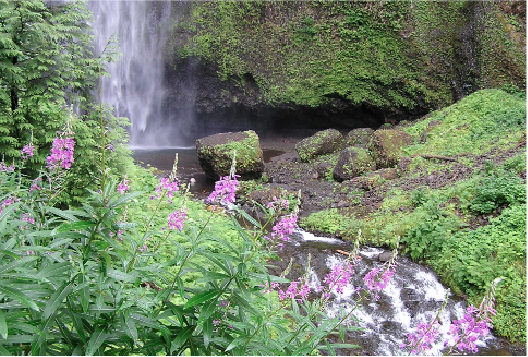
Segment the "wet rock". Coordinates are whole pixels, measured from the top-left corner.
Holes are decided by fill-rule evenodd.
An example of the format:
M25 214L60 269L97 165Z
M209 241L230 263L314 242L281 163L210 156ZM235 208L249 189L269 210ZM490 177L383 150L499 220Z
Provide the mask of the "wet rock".
M343 136L338 130L332 129L316 132L313 136L304 139L295 145L295 148L299 155L302 162L310 162L317 156L334 152L340 149L343 143Z
M254 131L250 130L251 131L220 133L208 136L197 140L196 145L198 160L206 175L211 179L216 180L220 177L229 175L233 157L233 151L236 151L236 174L241 176L241 179L255 179L261 177L264 167L264 163L263 154L259 144L259 140L257 135Z
M333 176L336 181L341 182L345 180L349 180L355 177L359 176L368 171L374 170L376 166L375 162L366 150L360 147L355 147L351 146L344 149L341 153L333 172Z
M386 262L390 260L392 256L392 252L388 251L387 251L378 255L378 260L381 262Z
M348 133L345 142L345 146L358 146L366 149L370 146L373 136L374 130L370 128L360 128L352 130Z
M373 133L373 138L370 150L373 154L377 167L382 168L386 168L395 167L399 162L401 155L401 147L412 144L413 140L411 135L405 132L394 130L378 130Z

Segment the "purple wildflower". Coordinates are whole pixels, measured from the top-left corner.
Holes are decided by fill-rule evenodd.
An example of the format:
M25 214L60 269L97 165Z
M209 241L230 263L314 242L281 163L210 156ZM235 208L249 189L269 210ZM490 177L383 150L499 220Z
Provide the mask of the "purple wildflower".
M234 203L235 199L235 193L239 187L238 175L234 175L232 178L228 176L220 178L215 184L215 189L209 196L206 201L207 203L214 202L218 202L221 204L226 205Z
M131 188L128 185L128 184L130 181L131 180L123 179L118 185L117 191L123 194Z
M179 190L177 181L172 181L168 178L162 178L159 183L155 190L155 193L157 193L157 198L160 199L164 190L166 190L168 199L171 204L171 200L174 195L174 192L176 192ZM153 199L153 196L151 196L151 199Z
M380 291L384 289L388 284L391 278L395 272L395 262L389 262L387 267L384 269L383 274L379 277L380 269L376 267L371 271L364 276L364 282L368 290Z
M214 320L213 321L213 325L216 327L220 325L221 324L221 320L216 319Z
M74 155L74 148L75 142L73 138L68 137L63 139L58 137L53 140L51 155L47 157L47 167L53 170L53 169L60 168L69 169L74 160L73 153Z
M34 156L34 150L35 148L33 144L32 143L28 143L28 144L24 146L21 152L21 155L22 159L26 160L27 159Z
M344 288L348 286L350 280L353 273L353 265L347 262L343 264L336 264L330 273L328 273L324 279L324 283L328 285L329 289L330 290L335 287L338 293L342 294Z
M8 172L9 171L14 171L15 169L14 164L10 165L11 166L6 166L3 161L2 163L1 161L0 166L0 171Z
M289 235L292 235L298 218L295 214L287 216L282 216L279 222L273 227L269 237L266 235L265 239L275 242L279 239L283 241L290 241ZM282 243L278 245L282 247Z
M409 344L401 344L400 347L402 349L406 348L407 346L411 346L411 354L423 355L426 351L430 350L435 341L438 337L439 333L438 329L439 325L438 321L434 320L433 324L429 324L423 323L419 324L415 332L407 336Z
M24 213L22 217L22 220L26 222L31 224L35 224L35 218L29 214L28 213Z
M38 182L41 181L40 177L37 178L32 181L32 184L29 190L29 192L32 192L36 190L38 190L42 189L38 186Z
M169 215L168 220L168 228L172 230L175 229L179 229L177 230L182 231L184 225L184 221L186 217L186 215L185 211L177 211L178 210L175 211Z
M475 343L479 338L484 338L489 334L490 330L488 324L492 321L487 317L485 309L484 311L476 309L471 305L467 310L462 319L452 321L448 335L453 336L445 342L444 346L450 345L450 346L455 347L462 352L477 353L478 349ZM476 311L479 320L476 321L474 315Z
M264 286L264 284L259 285L265 288L262 291L263 294L268 294L275 289L279 287L279 284L272 282L268 285L267 282Z
M296 296L299 295L301 299L306 299L310 291L310 288L307 280L302 286L300 282L291 282L288 288L285 293L281 288L278 292L280 301L281 300L286 299L295 299Z

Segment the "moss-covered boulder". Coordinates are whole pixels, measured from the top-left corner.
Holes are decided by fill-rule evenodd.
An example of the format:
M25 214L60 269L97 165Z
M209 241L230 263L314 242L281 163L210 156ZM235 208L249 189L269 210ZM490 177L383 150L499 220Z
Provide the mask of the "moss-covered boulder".
M338 130L332 129L328 129L316 133L310 137L303 140L296 144L295 148L299 155L302 162L310 162L317 156L334 152L342 148L343 140L343 136Z
M241 176L241 179L253 179L261 177L264 166L263 154L259 144L259 139L257 135L254 131L239 132L219 133L202 138L196 141L197 156L200 164L207 176L216 181L219 177L229 175L233 157L233 151L236 151L236 174Z
M373 154L374 159L378 168L386 168L395 167L399 162L401 155L401 149L402 147L413 143L413 137L408 133L395 130L378 130L373 133L373 139L369 149Z
M376 165L370 154L363 148L355 146L357 147L346 147L341 153L333 172L334 180L341 182L359 176L368 171L375 170Z
M370 128L359 128L353 130L348 133L346 138L345 145L348 146L356 146L365 148L369 148L372 141L374 130Z

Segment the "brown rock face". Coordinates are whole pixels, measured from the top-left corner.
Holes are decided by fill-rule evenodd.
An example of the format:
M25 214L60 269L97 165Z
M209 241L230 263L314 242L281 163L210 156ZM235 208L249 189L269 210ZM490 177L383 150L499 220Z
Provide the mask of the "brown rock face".
M253 131L247 131L243 132L234 132L214 134L196 141L197 154L199 162L207 176L215 181L220 177L229 175L233 159L233 153L235 152L236 167L235 173L241 176L241 179L253 179L261 177L264 166L263 154L259 144L259 140L257 134Z
M401 155L401 147L412 144L413 142L411 135L405 132L394 130L378 130L374 132L370 150L373 154L377 167L382 168L388 168L395 167L399 162Z

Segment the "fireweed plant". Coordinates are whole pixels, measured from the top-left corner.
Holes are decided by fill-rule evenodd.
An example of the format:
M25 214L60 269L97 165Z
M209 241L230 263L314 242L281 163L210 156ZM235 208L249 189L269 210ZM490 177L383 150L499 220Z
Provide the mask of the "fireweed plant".
M397 248L385 266L365 274L363 287L354 287L356 299L353 309L343 311L332 317L326 312L332 297L351 285L359 239L348 259L334 266L318 287L310 281L310 263L306 268L306 274L294 281L285 278L288 269L280 276L268 275L268 263L278 257L277 252L290 237L297 221L297 210L289 211L289 202L275 200L265 207L268 219L262 224L234 205L238 179L234 172L218 181L207 203L227 206L228 210L211 209L207 220L193 219L187 188L177 180L177 157L171 176L160 180L153 192L131 192L132 178L110 177L102 161L98 179L101 186L79 207L65 210L54 207L52 199L61 188L61 179L75 162L75 135L66 127L56 138L45 168L37 178L24 177L19 171L35 149L29 142L22 150L20 163L11 170L0 170L0 354L5 355L182 355L311 355L322 349L335 354L335 349L357 347L349 344L330 344L328 336L338 334L343 341L345 331L358 329L353 323L353 313L363 300L376 297L388 284L396 268ZM463 319L453 322L446 348L474 352L474 341L487 333L490 327L487 312L492 313L493 290L479 309L471 308ZM434 320L431 327L421 326L414 337L409 337L409 352L422 353L434 340ZM215 232L213 216L228 223L231 230L237 232L239 241L236 247ZM141 225L130 221L129 208L140 205L139 200L146 195L154 207L145 210ZM169 259L163 259L160 248L170 248L174 252ZM172 211L161 226L153 223L168 210ZM112 150L102 134L100 147L104 150ZM251 223L252 229L242 228L239 217ZM223 249L210 249L209 241L219 242Z

